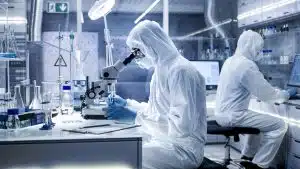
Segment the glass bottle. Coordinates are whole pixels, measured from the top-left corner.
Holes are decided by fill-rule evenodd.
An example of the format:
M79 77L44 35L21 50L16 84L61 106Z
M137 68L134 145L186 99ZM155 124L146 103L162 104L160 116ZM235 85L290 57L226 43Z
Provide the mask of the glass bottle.
M62 105L62 111L64 115L66 113L69 114L73 113L73 101L71 91L71 86L63 86L63 90Z
M34 96L32 101L29 107L31 109L42 109L41 101L40 98L41 98L40 93L40 86L35 86L34 89Z
M16 108L25 108L24 103L22 98L20 89L20 85L16 85L14 88L14 96L13 101L15 109Z

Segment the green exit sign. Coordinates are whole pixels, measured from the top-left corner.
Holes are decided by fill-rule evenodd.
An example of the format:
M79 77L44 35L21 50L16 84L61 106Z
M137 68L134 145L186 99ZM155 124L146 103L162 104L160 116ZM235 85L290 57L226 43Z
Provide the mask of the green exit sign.
M69 2L48 2L48 13L69 13Z

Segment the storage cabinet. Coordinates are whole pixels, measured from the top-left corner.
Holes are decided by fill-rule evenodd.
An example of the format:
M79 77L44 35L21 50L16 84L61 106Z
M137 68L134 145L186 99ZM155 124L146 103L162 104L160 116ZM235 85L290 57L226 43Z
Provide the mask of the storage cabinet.
M238 26L241 27L246 26L271 20L276 19L285 18L299 13L300 15L300 0L294 1L271 0L270 0L239 0L238 3L238 15L240 15L250 11L254 11L253 12L250 16L243 19L239 20ZM275 7L271 4L276 4L276 2L279 6ZM278 3L282 1L283 3L278 4Z

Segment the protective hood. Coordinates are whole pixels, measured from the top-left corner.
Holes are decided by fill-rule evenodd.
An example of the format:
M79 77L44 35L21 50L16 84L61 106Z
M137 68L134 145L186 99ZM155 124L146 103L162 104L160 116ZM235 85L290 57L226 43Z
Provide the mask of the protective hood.
M137 48L141 50L141 51L144 55L152 60L154 64L161 64L168 60L176 57L180 55L176 47L170 38L164 31L157 22L146 20L145 20L136 25L130 33L126 42L130 49L135 48Z
M262 37L257 33L253 31L249 30L242 33L238 41L237 48L235 54L235 56L243 56L253 61L256 61L260 59L259 56L260 56L259 54L263 48L264 44L264 41Z

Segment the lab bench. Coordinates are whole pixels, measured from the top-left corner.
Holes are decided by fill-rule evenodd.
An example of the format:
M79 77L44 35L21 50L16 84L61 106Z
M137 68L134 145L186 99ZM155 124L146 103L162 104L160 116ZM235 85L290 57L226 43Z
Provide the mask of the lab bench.
M69 128L74 128L74 126L83 125L89 125L93 123L114 123L111 121L90 121L81 119L68 124L59 123L51 130L39 130L41 125L18 130L14 132L10 132L5 130L0 130L0 148L1 152L0 165L0 169L7 169L16 168L21 169L44 168L54 169L59 168L113 168L136 169L142 168L142 138L138 133L136 128L100 135L74 133L62 131L62 129Z

